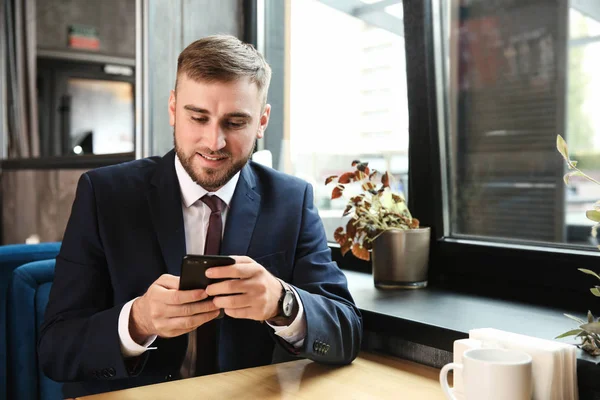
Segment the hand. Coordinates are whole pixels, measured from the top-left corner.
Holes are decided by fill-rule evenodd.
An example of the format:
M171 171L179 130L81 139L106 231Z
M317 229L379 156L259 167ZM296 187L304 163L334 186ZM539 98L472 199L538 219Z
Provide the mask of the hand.
M152 284L143 296L135 300L132 306L130 315L129 328L132 338L136 343L140 344L146 341L148 337L155 335L168 338L178 336L186 333L217 317L221 311L209 300L204 300L208 297L205 290L201 289L191 290L178 290L180 277L167 274L163 274Z
M232 265L220 267L213 267L206 270L206 277L213 279L229 279L222 282L211 284L206 289L206 293L210 296L215 296L212 301L216 307L224 309L225 314L233 318L250 319L260 321L268 320L276 316L278 312L278 302L281 295L282 285L275 277L262 266L247 256L231 256L237 262Z

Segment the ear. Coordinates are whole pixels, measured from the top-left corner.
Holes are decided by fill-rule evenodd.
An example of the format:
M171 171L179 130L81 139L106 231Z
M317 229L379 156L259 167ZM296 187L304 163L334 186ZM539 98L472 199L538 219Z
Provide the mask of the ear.
M169 124L172 126L176 125L175 124L175 118L176 112L175 114L176 106L176 100L175 91L171 90L168 104L169 118Z
M266 130L269 121L271 108L270 104L266 104L264 108L263 112L260 118L260 123L259 128L257 134L257 138L260 139L264 137L264 133Z

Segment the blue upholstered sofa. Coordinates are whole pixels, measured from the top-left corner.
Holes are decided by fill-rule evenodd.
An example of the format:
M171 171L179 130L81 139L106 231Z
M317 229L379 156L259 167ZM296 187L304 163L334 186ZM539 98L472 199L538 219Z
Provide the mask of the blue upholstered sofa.
M8 398L14 400L23 400L34 399L47 400L62 399L62 385L46 377L39 366L37 356L37 343L54 275L55 258L25 264L15 269L9 289L8 308L8 392Z
M10 385L6 377L13 377L21 373L14 370L14 364L8 364L7 343L11 350L11 360L20 355L14 351L25 351L23 347L13 348L14 342L9 342L8 333L9 323L7 319L8 309L9 288L12 284L12 276L16 268L33 261L42 260L54 259L58 253L60 248L59 242L30 245L10 245L0 246L0 399L11 399L22 398L10 396L8 392ZM23 303L17 314L34 318L39 326L43 317L43 309L48 300L49 285L37 294L38 289L34 289L38 298L27 305ZM33 351L33 362L37 365L35 336L33 339L32 346L29 350ZM42 274L51 282L53 274L53 265L49 276L47 264L44 270L46 275ZM11 288L11 294L15 294L14 301L19 301L21 293ZM26 399L46 398L41 394L30 396L28 391ZM40 273L27 269L39 282ZM25 277L26 273L18 272L19 280L18 284L22 286L21 278ZM35 379L33 375L28 375L28 385ZM35 307L41 310L42 314L34 314ZM25 339L24 333L19 333L18 337L23 336Z

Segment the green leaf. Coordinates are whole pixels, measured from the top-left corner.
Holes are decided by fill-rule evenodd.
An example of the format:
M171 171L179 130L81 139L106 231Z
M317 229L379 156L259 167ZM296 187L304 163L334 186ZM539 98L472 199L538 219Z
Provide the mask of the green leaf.
M564 314L566 317L571 319L580 324L585 324L585 322L584 320L568 314Z
M597 297L600 297L600 291L597 285L595 288L591 288L590 290L593 295Z
M591 312L591 311L588 310L587 318L588 322L589 323L590 323L594 322L594 318Z
M594 276L598 279L600 280L600 275L599 275L595 272L591 270L582 268L578 268L578 270L586 274Z
M568 153L568 147L566 142L561 135L557 135L557 139L556 146L558 150L565 160L567 161L569 160Z
M560 335L554 338L557 339L563 338L565 337L577 335L583 332L583 330L581 329L574 329Z
M580 328L588 332L594 333L596 334L600 334L600 322L593 322L591 323L582 324L580 327Z
M593 210L590 210L586 211L586 217L591 220L595 222L600 222L600 211Z
M566 185L570 184L569 183L569 179L573 176L584 176L586 175L582 172L578 170L570 172L566 174L565 174L563 179Z

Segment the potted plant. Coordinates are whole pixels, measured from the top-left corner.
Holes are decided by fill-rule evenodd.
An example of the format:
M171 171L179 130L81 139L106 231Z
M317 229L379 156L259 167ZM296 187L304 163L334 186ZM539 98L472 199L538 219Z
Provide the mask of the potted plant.
M588 309L587 321L565 313L565 316L577 322L578 328L566 332L556 337L556 339L565 337L574 336L581 339L581 343L578 347L590 354L594 356L600 355L600 318L596 320L591 312ZM580 176L594 183L600 185L600 183L577 168L577 161L570 159L567 144L561 136L557 134L557 149L565 160L570 171L564 175L564 181L567 186L569 183L569 179L573 176ZM593 210L586 210L586 217L596 223L592 228L592 236L596 237L598 228L600 227L600 200L594 204ZM579 268L579 271L600 279L598 274L588 269ZM600 286L596 286L590 289L591 293L596 297L600 297Z
M334 239L340 244L342 256L349 252L361 260L369 261L372 253L372 266L375 286L382 288L421 288L427 286L427 277L429 256L430 228L420 228L418 219L412 217L402 193L391 189L390 184L392 177L388 172L382 173L375 170L370 170L367 163L356 160L351 163L354 169L339 176L335 175L327 178L325 184L336 183L332 190L331 200L338 198L354 190L342 215L351 217L346 224L337 228L334 233Z

